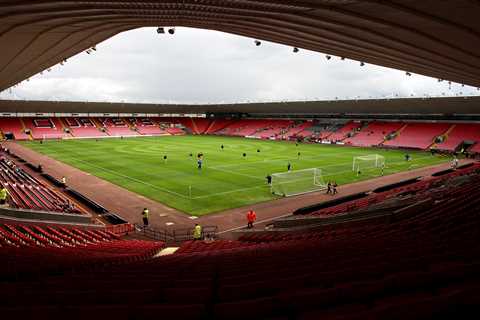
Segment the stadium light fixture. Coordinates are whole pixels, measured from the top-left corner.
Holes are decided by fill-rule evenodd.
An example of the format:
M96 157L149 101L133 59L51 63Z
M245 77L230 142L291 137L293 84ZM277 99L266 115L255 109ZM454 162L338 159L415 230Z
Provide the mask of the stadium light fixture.
M343 61L345 60L345 57L343 57L339 58Z
M96 51L96 49L97 51L96 46L92 46L91 50Z
M175 32L175 28L170 28L168 31L169 34L173 35Z
M87 52L85 53L90 54L91 52L91 50L89 49L85 51Z
M411 73L407 71L406 74L406 76L411 76Z
M257 40L254 41L254 42L256 46L260 46L261 45L261 41Z
M328 61L329 59L330 61L331 57L330 55L326 55L325 57Z
M295 53L299 52L299 50L296 46L295 48L294 46L293 51Z
M162 27L158 27L156 31L157 31L158 34L164 34L165 32L164 28Z
M366 64L364 62L360 62L360 66L364 67L363 66Z

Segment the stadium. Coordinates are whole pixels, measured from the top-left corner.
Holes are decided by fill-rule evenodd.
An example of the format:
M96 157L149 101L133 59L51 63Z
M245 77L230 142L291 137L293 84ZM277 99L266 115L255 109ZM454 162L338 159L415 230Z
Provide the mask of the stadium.
M277 102L166 104L127 102L89 102L0 99L0 185L0 311L3 317L26 319L156 319L462 319L478 314L480 261L478 242L480 238L479 196L480 170L480 96L471 96L347 99ZM480 88L479 5L474 1L267 1L22 1L5 1L0 4L0 91L9 90L81 53L93 54L100 43L122 32L153 26L159 35L174 34L177 26L220 31L250 38L257 47L268 41L292 47L294 53L304 49L357 62L363 67L367 63L413 73L464 86Z

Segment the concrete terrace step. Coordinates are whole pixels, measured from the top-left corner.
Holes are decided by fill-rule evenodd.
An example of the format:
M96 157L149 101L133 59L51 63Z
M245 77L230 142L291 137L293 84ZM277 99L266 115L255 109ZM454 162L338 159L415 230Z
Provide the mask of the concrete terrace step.
M174 254L179 248L180 247L166 247L160 251L155 255L152 257L155 258L168 255Z

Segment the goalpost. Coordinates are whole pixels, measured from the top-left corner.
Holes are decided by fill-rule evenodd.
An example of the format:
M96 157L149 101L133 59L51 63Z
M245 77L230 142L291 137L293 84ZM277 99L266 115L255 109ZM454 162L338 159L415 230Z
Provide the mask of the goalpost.
M385 163L385 159L383 156L376 154L372 154L370 155L354 157L353 160L352 171L360 171L364 169L373 168L379 168L384 167Z
M284 196L291 196L306 193L322 190L326 189L326 185L323 180L321 169L317 168L308 168L310 169L297 170L286 172L270 174L272 178L271 189L272 194Z

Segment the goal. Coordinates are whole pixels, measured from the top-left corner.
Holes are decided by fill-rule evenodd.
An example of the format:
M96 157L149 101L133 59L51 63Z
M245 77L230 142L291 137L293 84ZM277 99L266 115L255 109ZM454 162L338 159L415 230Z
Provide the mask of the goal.
M326 185L323 180L321 169L317 168L308 168L310 169L296 170L285 172L272 174L271 193L282 196L291 196L311 192L322 190L326 189Z
M370 155L354 157L353 160L352 170L358 172L358 171L370 168L379 168L384 166L385 164L385 158L382 156L377 154L374 154Z

